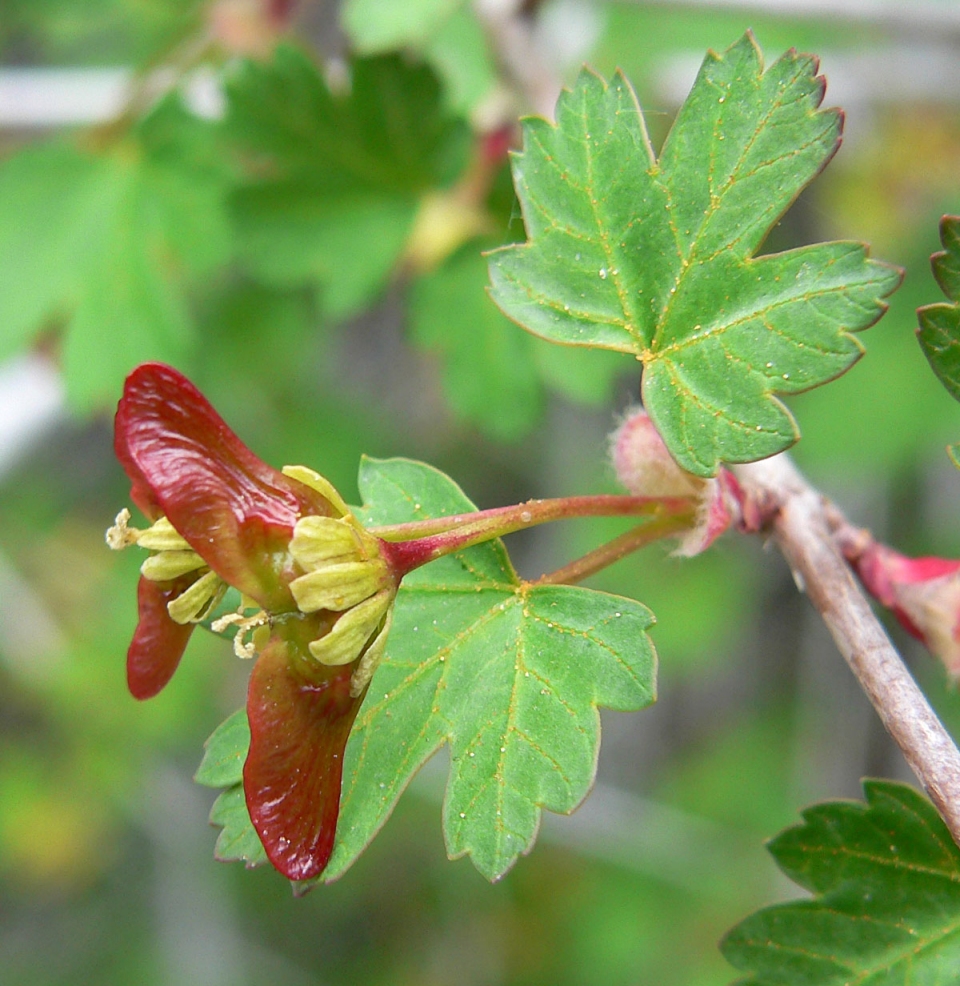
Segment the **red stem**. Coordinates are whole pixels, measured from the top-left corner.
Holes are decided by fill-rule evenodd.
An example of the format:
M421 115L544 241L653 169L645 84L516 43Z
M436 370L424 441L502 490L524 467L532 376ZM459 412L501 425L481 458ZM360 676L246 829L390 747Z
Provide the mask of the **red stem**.
M576 584L629 554L646 546L657 540L676 535L688 529L694 521L696 515L692 512L687 515L679 514L669 514L650 520L635 527L562 567L535 580L535 584Z
M679 526L689 526L695 505L689 497L658 498L618 495L594 495L530 501L522 504L404 524L368 528L370 532L382 540L384 553L394 571L401 576L412 570L437 558L504 535L550 521L591 516L647 516L652 518L685 517L685 522Z

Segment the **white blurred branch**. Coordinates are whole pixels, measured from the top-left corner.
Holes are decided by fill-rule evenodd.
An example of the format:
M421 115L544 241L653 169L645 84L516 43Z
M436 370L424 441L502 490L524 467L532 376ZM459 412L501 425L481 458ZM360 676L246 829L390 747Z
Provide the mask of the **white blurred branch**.
M641 4L651 7L678 8L696 11L717 10L777 16L794 19L813 19L821 21L845 20L864 26L873 26L897 32L932 35L941 39L946 32L960 35L960 5L946 0L859 0L612 0L612 2Z
M127 68L0 68L0 128L38 128L100 124L112 121L126 108L135 80L134 72ZM183 89L186 105L200 117L217 118L222 114L224 99L218 77L211 71L198 70L191 73ZM160 69L150 77L148 89L156 98L178 82L174 72Z

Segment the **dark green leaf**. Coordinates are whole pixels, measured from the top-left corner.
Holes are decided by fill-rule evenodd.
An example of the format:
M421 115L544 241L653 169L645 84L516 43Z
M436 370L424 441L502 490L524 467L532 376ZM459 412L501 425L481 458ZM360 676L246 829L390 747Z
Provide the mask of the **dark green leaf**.
M359 309L381 288L399 258L414 219L417 204L410 198L364 192L332 199L322 189L307 181L292 180L245 188L234 197L234 210L242 259L268 284L285 287L314 282L322 286L320 301L325 311L333 317L345 316Z
M944 250L933 255L931 259L934 275L949 302L928 305L917 309L919 322L918 337L922 348L934 371L950 394L960 401L960 216L943 216L940 226L940 235Z
M600 403L609 398L614 377L624 369L624 362L614 353L551 345L520 331L491 303L486 291L486 266L477 243L473 241L438 269L417 280L411 289L410 314L413 337L422 347L441 355L445 396L456 413L496 439L511 441L523 436L535 422L541 409L543 383L582 403Z
M275 284L318 283L326 312L341 317L361 307L379 290L398 260L414 220L420 196L427 190L450 183L464 165L468 134L464 125L443 114L439 84L429 69L392 56L353 62L349 93L332 93L309 57L290 47L281 47L270 64L245 62L228 85L228 116L225 128L229 140L243 155L250 178L234 199L242 259L261 277Z
M514 571L501 543L495 541L434 562L406 577L400 591L386 657L374 678L347 747L338 843L323 879L335 879L353 862L389 815L410 778L445 742L453 758L444 806L444 830L448 852L454 857L468 854L482 874L495 880L533 845L542 809L569 813L583 800L593 780L599 743L599 706L625 710L640 709L654 699L655 655L645 633L653 621L648 609L631 600L579 588L522 583ZM360 477L364 524L396 523L476 509L452 480L426 465L397 459L364 462Z
M816 806L803 813L804 823L785 831L770 844L770 850L782 870L814 898L764 909L735 927L721 944L725 956L736 968L750 975L741 986L947 986L957 982L960 968L960 852L933 806L913 788L891 782L869 781L864 784L866 802L836 802Z
M838 376L861 355L861 346L850 333L872 324L885 310L881 298L898 286L899 271L867 259L863 245L838 241L755 258L767 232L839 146L840 113L819 109L824 87L814 58L789 52L766 70L750 34L722 55L709 54L657 160L634 95L619 73L610 85L586 70L557 104L557 125L533 117L524 123L524 151L514 159L514 175L529 241L492 254L490 266L494 298L509 316L534 333L554 341L624 351L643 361L643 401L677 460L692 473L710 476L722 461L748 461L780 452L799 437L793 417L774 394L799 392Z

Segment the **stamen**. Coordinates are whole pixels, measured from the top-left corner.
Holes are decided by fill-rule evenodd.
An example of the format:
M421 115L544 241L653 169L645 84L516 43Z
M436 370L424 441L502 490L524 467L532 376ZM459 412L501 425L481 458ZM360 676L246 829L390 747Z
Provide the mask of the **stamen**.
M191 550L164 550L147 558L141 567L141 574L146 578L152 581L168 581L197 570L206 566L206 562L195 552Z
M255 640L244 642L245 635L259 628L267 626L269 622L269 616L262 610L253 616L245 617L242 612L231 613L219 618L211 624L211 630L216 633L221 633L229 626L236 625L238 628L233 640L234 651L237 657L244 659L250 659L254 657L258 648Z
M335 561L364 560L369 556L356 529L347 520L309 515L298 520L294 529L294 535L290 543L291 554L304 571L308 572Z
M148 549L158 551L180 551L191 550L189 544L176 530L166 517L161 517L146 530L140 533L138 541L139 546Z
M310 654L324 665L337 666L350 663L357 659L370 640L392 602L392 591L385 589L355 606L340 616L330 631L322 637L309 644Z
M360 561L332 564L293 580L289 585L300 612L309 613L321 610L344 611L362 602L389 584L389 578L385 563L379 559L368 561Z
M130 527L129 522L131 518L130 510L123 508L116 516L114 524L106 531L105 538L107 544L111 550L122 550L137 543L142 532L136 528Z

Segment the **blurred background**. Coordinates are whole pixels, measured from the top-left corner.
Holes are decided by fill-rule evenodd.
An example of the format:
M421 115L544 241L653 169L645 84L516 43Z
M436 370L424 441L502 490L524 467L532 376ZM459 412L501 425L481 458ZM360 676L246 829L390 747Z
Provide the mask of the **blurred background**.
M635 86L658 147L709 46L721 52L751 27L769 62L791 46L820 55L829 104L847 110L841 153L770 234L768 251L826 238L857 238L908 273L885 318L862 337L868 354L839 382L791 401L804 435L795 455L808 474L851 515L905 552L960 553L960 479L942 449L960 437L960 411L934 379L914 339L915 307L940 298L928 267L941 213L960 212L960 5L949 0L664 0L660 2L381 0L0 0L0 983L189 986L260 984L719 986L733 977L715 947L720 935L754 908L793 895L761 846L812 800L858 796L861 776L910 776L779 556L730 535L704 557L681 562L657 546L601 574L591 584L641 599L657 613L661 700L643 714L604 713L598 787L572 818L546 817L537 848L497 885L487 885L466 860L446 861L440 827L443 763L428 764L366 855L340 881L296 901L277 873L213 862L212 791L192 784L205 736L243 701L246 672L226 641L196 634L178 675L159 697L140 705L125 692L124 655L135 621L136 557L109 553L102 534L129 496L111 451L111 416L126 373L139 361L162 358L190 375L248 444L268 462L309 464L355 501L358 456L410 455L444 468L482 508L534 497L613 490L605 437L638 394L637 366L625 356L550 348L508 323L486 298L483 250L525 238L505 160L520 113L551 113L558 90L586 61L606 76L620 66ZM533 576L566 562L620 529L612 522L581 522L529 532L510 546L522 574ZM951 728L960 725L960 701L931 659L891 628L920 681Z

